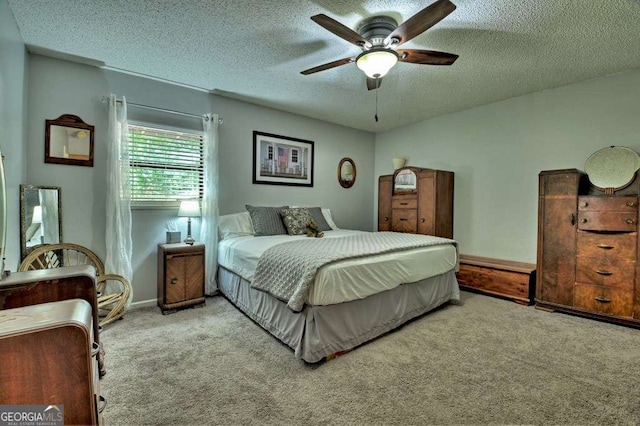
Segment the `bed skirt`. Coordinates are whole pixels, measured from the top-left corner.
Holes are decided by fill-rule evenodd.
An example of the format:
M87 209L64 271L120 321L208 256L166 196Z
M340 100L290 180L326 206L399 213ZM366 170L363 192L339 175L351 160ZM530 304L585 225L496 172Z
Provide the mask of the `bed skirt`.
M266 330L294 350L295 355L307 362L314 363L334 354L352 349L359 345L398 327L408 321L450 301L458 301L460 296L458 285L454 271L449 272L414 283L401 285L393 289L361 299L333 305L317 306L306 305L301 312L293 312L286 303L264 292L251 288L249 282L223 267L218 267L218 288L226 298Z

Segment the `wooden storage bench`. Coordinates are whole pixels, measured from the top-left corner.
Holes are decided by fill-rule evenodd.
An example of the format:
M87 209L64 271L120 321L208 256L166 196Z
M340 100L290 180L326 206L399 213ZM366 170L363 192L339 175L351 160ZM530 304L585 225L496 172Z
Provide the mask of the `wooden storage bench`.
M536 264L467 255L460 255L460 269L457 276L461 289L468 290L509 299L521 304L533 305L535 296L535 276Z

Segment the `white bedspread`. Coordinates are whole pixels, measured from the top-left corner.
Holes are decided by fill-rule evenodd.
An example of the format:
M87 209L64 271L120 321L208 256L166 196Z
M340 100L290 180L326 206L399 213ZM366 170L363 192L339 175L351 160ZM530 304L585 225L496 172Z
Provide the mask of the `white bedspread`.
M363 298L396 287L401 284L414 282L444 273L455 268L458 262L456 248L452 245L439 245L392 253L377 255L364 258L350 259L330 264L320 269L309 294L307 303L313 305L329 305ZM266 237L245 236L227 239L220 242L218 252L218 263L249 281L252 280L260 255L269 247L281 243L307 237L301 236L278 235ZM352 235L363 231L341 230L325 231L325 239Z

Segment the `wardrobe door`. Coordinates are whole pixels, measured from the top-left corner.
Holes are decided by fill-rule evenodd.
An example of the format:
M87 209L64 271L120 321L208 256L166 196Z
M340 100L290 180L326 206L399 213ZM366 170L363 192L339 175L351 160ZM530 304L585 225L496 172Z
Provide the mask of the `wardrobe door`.
M418 176L418 234L436 235L436 204L435 171L431 170L427 171L421 171Z
M391 231L391 218L392 210L391 212L392 175L379 176L378 211L378 231Z
M573 305L576 264L576 245L577 233L576 227L578 215L578 192L581 173L574 169L541 172L539 176L538 243L538 262L536 298L544 302L569 306Z

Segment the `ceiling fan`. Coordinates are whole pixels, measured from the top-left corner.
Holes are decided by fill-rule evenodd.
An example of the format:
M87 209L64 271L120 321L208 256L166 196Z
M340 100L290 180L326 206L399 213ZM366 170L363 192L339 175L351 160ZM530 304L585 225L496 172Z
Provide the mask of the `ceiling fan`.
M459 56L454 54L429 50L407 49L396 49L401 45L407 42L432 27L456 9L455 5L449 0L437 0L398 26L394 18L382 15L369 17L361 23L356 32L324 14L312 16L312 20L331 32L349 42L361 48L362 52L358 55L341 59L302 71L301 74L308 75L354 62L367 75L367 88L371 91L380 87L382 77L399 61L414 64L443 65L452 65Z

